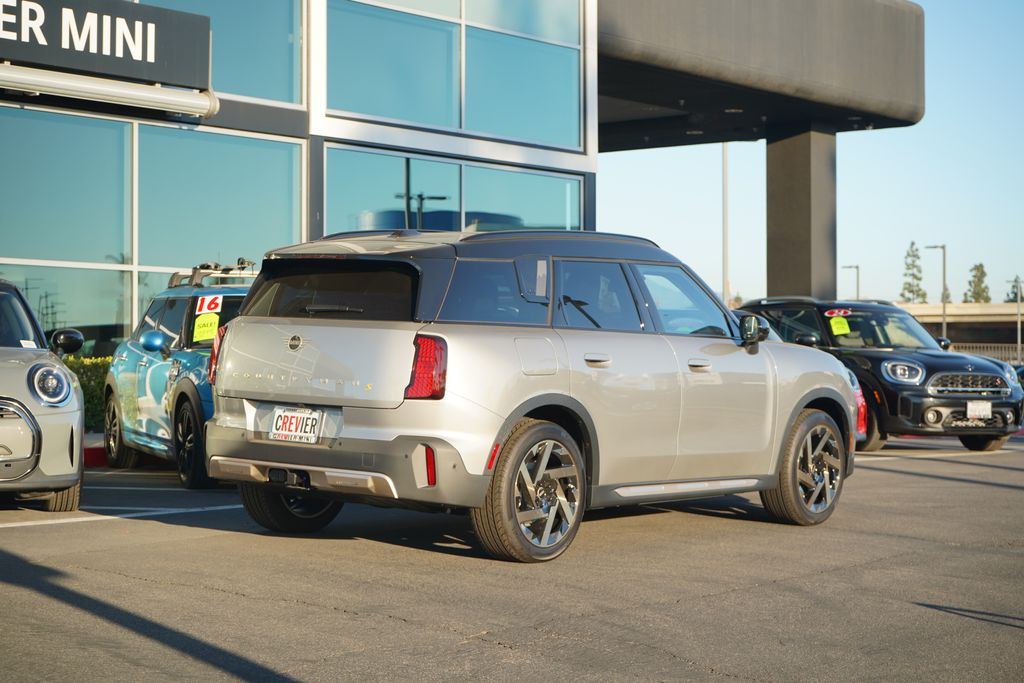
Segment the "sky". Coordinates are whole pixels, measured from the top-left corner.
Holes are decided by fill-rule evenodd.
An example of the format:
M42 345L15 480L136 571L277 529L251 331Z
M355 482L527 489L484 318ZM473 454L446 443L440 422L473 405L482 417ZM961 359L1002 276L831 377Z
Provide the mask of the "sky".
M862 298L898 299L903 281L903 258L912 239L920 246L945 243L948 247L948 282L953 301L961 302L973 263L984 263L993 301L1004 299L1016 274L1024 276L1024 120L1016 120L1024 109L1024 0L918 0L925 12L926 50L926 113L922 122L912 127L837 135L837 194L838 266L860 264ZM713 144L599 155L597 229L641 235L651 238L694 268L716 291L722 288L722 145ZM765 142L729 143L730 290L746 299L766 294L766 213ZM930 302L939 303L942 286L941 252L922 250L923 286ZM855 271L838 270L838 296L855 296Z

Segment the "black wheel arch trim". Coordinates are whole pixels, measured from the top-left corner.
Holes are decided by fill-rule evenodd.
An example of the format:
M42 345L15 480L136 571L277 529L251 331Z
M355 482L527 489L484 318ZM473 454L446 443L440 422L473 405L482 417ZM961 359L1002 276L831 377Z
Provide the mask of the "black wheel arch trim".
M183 394L193 405L200 430L204 432L205 422L202 409L202 402L195 384L189 379L185 378L177 382L172 390L170 405L171 409L169 417L173 420L176 419L177 407Z
M587 494L586 504L589 509L594 490L600 484L598 479L600 458L596 427L593 419L585 407L578 401L564 394L543 394L529 398L513 410L502 425L492 443L504 444L517 422L536 410L550 406L564 409L573 413L580 421L587 443L579 444L586 461L589 452L589 460L586 464Z
M849 439L854 427L851 423L846 400L838 391L829 387L820 387L802 396L793 410L779 439L779 447L772 470L772 475L778 477L783 457L782 448L784 448L788 436L796 421L809 404L821 399L831 400L840 406L843 416L843 423L839 425L844 441L843 446L846 453L846 477L852 473L853 465L854 451L848 448Z

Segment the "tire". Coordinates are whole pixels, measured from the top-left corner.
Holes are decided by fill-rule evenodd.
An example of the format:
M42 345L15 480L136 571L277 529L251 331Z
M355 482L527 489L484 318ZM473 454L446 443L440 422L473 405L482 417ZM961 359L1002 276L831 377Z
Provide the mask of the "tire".
M539 562L552 560L562 554L575 538L583 518L587 489L585 463L578 445L564 429L550 422L524 418L517 423L503 445L483 506L470 511L471 520L483 549L494 558L524 562ZM529 523L520 522L525 516Z
M995 437L985 436L965 435L958 437L964 447L972 451L987 452L996 451L1002 449L1010 436Z
M335 519L343 507L344 502L282 492L261 485L249 483L239 483L238 487L245 510L256 523L271 531L294 534L311 533L321 530Z
M829 415L819 410L808 409L801 412L786 439L779 469L779 482L776 488L760 492L763 505L771 514L782 521L803 526L815 525L825 521L833 512L840 497L845 476L846 451L841 431Z
M200 489L210 487L213 482L208 475L206 468L204 442L198 412L190 401L185 399L175 412L172 441L179 480L186 489Z
M856 447L856 451L867 453L879 451L887 444L887 435L881 432L878 422L877 413L878 407L873 408L869 403L867 414L868 418L868 425L867 436L864 441L857 442Z
M69 512L79 510L81 487L81 480L73 486L64 490L56 491L45 498L44 503L44 510L51 512Z
M122 436L122 430L117 408L117 403L113 391L106 398L104 417L104 449L108 466L114 468L130 469L136 466L139 454L124 443Z

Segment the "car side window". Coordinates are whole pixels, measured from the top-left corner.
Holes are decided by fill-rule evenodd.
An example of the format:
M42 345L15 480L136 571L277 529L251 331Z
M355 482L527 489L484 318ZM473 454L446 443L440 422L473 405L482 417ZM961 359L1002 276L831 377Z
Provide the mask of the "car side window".
M546 298L546 284L538 290L538 282L546 281L546 261L542 262L544 270L539 270L536 262L526 278L526 273L520 278L512 261L461 260L457 262L452 280L438 319L443 321L511 324L516 325L546 325L548 318L548 305L543 302ZM527 281L532 286L528 293L520 286Z
M705 291L681 268L677 266L640 264L635 266L636 272L648 293L663 331L667 333L704 336L731 337L729 324L725 314Z
M172 348L178 348L181 337L182 329L188 308L188 299L182 298L171 298L166 300L164 310L157 327L168 339L168 345Z
M794 343L798 336L811 334L816 335L820 342L824 342L826 338L822 329L817 309L802 307L773 307L757 312L767 318L784 342Z
M149 331L157 329L161 317L167 300L160 297L160 299L154 299L144 314L133 337L135 340L139 340L143 334Z
M642 331L641 318L621 265L617 263L580 261L558 261L556 271L558 285L556 325L561 327L598 329L620 331Z

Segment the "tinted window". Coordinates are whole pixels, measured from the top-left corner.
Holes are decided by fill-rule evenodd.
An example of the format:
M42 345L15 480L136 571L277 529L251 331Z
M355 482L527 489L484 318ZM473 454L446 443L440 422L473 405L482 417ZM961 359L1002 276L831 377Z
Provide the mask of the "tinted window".
M253 285L251 299L241 314L251 316L369 320L409 321L413 319L418 277L413 267L401 263L368 260L333 262L307 261L270 263Z
M591 328L626 331L638 331L642 329L639 314L621 266L615 263L565 261L558 264L559 299L558 305L565 326L577 328Z
M522 296L513 262L507 261L474 261L460 260L457 264L439 319L449 321L519 324L547 324L547 306L542 303L528 301Z
M768 319L772 326L776 330L783 341L793 343L799 335L815 334L819 340L824 341L823 332L820 325L818 311L810 308L772 308L756 312Z
M140 321L139 326L133 338L137 340L146 332L157 329L161 317L167 300L165 299L154 299Z
M188 300L183 298L172 298L166 300L165 306L157 327L168 339L167 344L172 347L177 347L180 341L183 324L188 308Z
M663 330L668 333L713 336L729 336L729 325L725 314L705 291L681 268L674 266L638 265L636 270L648 292Z
M241 305L244 300L243 296L225 296L218 311L214 313L196 314L191 321L190 339L189 343L194 348L211 348L218 328L226 324L238 316ZM189 305L194 307L195 303Z
M851 348L892 348L896 347L938 349L938 344L924 328L910 315L901 311L883 310L862 310L834 309L849 315L830 315L826 312L829 327L837 346Z
M15 348L39 348L42 342L37 338L35 329L22 303L15 293L8 290L0 289L0 347Z

